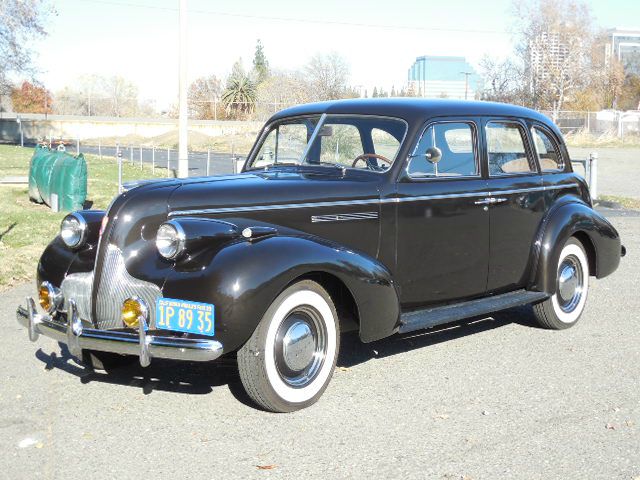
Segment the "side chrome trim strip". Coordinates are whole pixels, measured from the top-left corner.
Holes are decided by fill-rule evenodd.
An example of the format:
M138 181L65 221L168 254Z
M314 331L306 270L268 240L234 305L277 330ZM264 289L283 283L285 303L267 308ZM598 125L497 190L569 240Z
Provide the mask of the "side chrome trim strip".
M226 207L206 209L182 210L171 211L167 216L171 217L212 214L235 213L307 208L334 207L342 207L366 205L374 205L432 200L475 197L521 193L551 190L556 190L572 188L577 188L576 184L562 184L564 185L545 186L508 190L486 191L462 193L429 195L411 197L378 199L378 198L356 200L325 202L314 202L290 204L263 205L259 205L240 207Z
M379 216L378 212L363 212L361 213L357 213L335 214L327 215L311 216L311 223L329 222L346 221L356 220L377 219Z

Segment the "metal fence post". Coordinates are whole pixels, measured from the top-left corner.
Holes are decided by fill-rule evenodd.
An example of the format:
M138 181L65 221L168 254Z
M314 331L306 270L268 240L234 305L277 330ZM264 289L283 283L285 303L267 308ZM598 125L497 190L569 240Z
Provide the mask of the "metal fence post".
M130 155L130 162L132 166L134 162L133 155L133 146L131 145L129 145Z
M207 159L206 172L206 176L209 176L210 174L210 148L208 148L207 151Z
M118 164L118 194L122 193L122 152L120 149L119 143L116 147L116 153Z
M155 145L152 145L152 174L155 174Z
M79 155L80 151L80 142L79 138L77 138L76 143L76 156Z
M170 149L168 146L167 151L167 178L170 178Z
M598 199L597 168L598 152L591 152L589 158L589 184L592 201Z
M101 142L100 138L98 142L98 147L99 159L102 160Z
M139 148L140 158L140 168L142 171L143 167L143 149L141 144Z

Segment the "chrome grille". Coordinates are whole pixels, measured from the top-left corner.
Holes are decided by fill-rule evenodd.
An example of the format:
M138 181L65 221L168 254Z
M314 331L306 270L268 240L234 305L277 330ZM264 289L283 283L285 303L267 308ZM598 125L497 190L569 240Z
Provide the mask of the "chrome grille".
M156 299L161 296L161 290L157 285L134 278L127 272L122 252L116 247L109 244L104 256L102 272L100 277L96 301L96 323L98 328L105 329L122 327L121 314L121 308L124 301L128 298L135 296L139 297L146 302L150 313L149 325L155 328L155 317Z
M91 318L91 292L93 280L93 272L77 273L68 275L63 281L60 288L64 299L73 299L76 303L77 308L80 319L90 322Z

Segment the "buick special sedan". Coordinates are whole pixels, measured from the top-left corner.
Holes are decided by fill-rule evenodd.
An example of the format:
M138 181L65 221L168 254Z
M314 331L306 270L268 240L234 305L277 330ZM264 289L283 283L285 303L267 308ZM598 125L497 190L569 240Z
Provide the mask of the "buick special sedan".
M602 278L615 271L625 250L614 227L594 209L585 179L574 173L560 130L546 117L529 109L496 103L419 99L360 99L302 105L276 113L264 126L239 174L158 181L138 186L116 197L107 211L79 211L68 215L38 263L38 294L17 309L17 316L34 342L41 333L66 344L70 352L95 368L109 369L134 359L147 367L156 357L195 362L212 361L224 355L236 356L240 378L249 396L263 409L285 413L316 403L331 379L339 353L341 332L356 330L363 343L530 303L541 327L560 330L575 325L584 310L591 277Z

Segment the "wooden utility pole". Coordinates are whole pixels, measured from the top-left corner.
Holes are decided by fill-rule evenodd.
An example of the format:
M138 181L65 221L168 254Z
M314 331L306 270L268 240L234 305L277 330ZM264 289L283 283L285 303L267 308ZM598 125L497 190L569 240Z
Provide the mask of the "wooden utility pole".
M188 92L187 80L187 0L179 0L179 140L178 163L178 176L182 178L188 177L188 157L187 104L187 90Z

